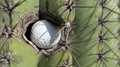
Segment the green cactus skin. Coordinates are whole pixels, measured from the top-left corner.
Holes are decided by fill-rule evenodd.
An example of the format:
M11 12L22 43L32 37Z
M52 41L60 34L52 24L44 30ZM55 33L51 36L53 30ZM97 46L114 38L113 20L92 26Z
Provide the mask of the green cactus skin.
M76 17L75 21L78 25L77 24L78 30L76 30L76 34L78 34L79 35L74 35L79 39L76 39L80 42L78 46L77 44L76 47L79 47L79 49L77 48L78 49L74 48L79 52L79 55L74 53L77 57L79 60L81 67L112 67L114 66L119 67L119 60L120 54L118 44L119 46L119 31L118 33L119 27L119 10L118 3L119 5L119 0L111 0L113 1L107 0L95 0L97 1L86 0L82 1L82 0L76 3L78 4L92 6L96 6L93 8L82 8L76 9Z

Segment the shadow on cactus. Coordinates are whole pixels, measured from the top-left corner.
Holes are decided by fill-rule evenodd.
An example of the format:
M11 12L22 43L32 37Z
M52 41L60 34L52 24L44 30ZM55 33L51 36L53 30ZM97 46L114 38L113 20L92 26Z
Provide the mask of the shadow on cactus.
M20 16L21 16L17 23L14 22L13 15L16 9L23 5L25 5L30 2L35 2L31 0L30 1L26 0L18 0L18 2L14 3L12 2L15 0L3 0L1 1L0 2L0 8L2 16L0 17L2 24L1 22L0 43L1 41L0 48L0 57L1 65L4 67L8 67L15 61L11 61L14 59L7 58L7 59L3 57L13 57L10 52L11 48L16 50L19 48L15 48L12 44L6 45L6 43L11 43L11 39L14 43L13 37L14 38L21 41L21 45L20 43L19 46L22 45L22 50L25 46L27 50L33 51L31 55L36 55L31 58L39 59L35 61L36 63L34 67L86 67L119 67L120 65L120 48L119 27L120 29L119 22L119 0L114 0L110 1L106 0L95 0L91 1L87 0L50 0L52 1L46 0L39 0L39 7L32 7L38 9L34 11L30 11L28 8L29 11L26 11L19 15ZM29 51L25 54L23 54L24 52L25 51L21 52L23 58L23 56L24 56L28 57ZM2 52L5 50L5 46L8 46L7 51L8 52ZM16 57L18 52L20 52L20 50L16 51ZM9 66L4 66L4 62L8 65ZM17 43L19 42L15 42L15 44ZM20 46L19 49L21 49ZM8 19L10 20L5 20ZM22 61L21 63L22 66Z

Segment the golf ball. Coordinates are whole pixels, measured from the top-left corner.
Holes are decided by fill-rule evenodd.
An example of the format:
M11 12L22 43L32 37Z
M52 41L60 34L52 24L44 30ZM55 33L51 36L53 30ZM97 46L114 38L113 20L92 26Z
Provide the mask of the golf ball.
M57 45L57 44L59 41L61 37L61 33L59 29L55 26L51 24L51 23L46 20L42 20L38 21L34 24L33 25L31 31L31 36L30 37L33 43L39 47L42 48L49 48L55 45Z

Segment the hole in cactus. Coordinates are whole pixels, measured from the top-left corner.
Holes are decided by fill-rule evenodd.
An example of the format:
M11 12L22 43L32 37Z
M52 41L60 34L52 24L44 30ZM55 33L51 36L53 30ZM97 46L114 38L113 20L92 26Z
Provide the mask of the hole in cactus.
M48 20L46 16L43 16L41 19L40 17L38 22L38 20L33 22L27 23L29 24L25 24L27 25L26 29L27 29L24 34L26 36L24 37L23 35L23 37L28 43L32 45L32 47L40 51L46 55L50 55L49 52L51 53L55 52L53 51L59 49L59 47L55 46L59 44L58 43L61 38L61 33L60 28L59 26L58 28L59 24L58 25L54 24L54 22L62 22L55 19L52 19L52 16L48 16L50 15L47 16L51 18L49 19ZM44 52L46 51L49 53ZM60 20L59 17L58 19ZM53 44L52 46L50 45ZM52 22L53 21L53 24ZM48 46L45 46L46 45Z
M40 51L45 54L47 55L51 55L48 53L53 53L60 49L62 48L60 47L65 47L65 49L68 49L69 45L67 44L70 44L68 40L70 32L71 32L71 24L69 22L65 22L65 20L58 16L53 14L54 13L48 12L50 11L46 12L43 12L39 10L40 15L39 16L39 20L36 22L31 23L30 21L29 25L25 28L27 29L25 33L25 35L28 40L29 41L33 43L39 50ZM55 43L53 42L56 40L57 40L55 44L58 46L53 47L55 46L50 46L50 44L53 44L51 42ZM62 41L61 45L60 43L58 43L60 39L62 40ZM61 34L62 31L65 31L62 33L63 35L61 35ZM63 37L62 38L60 37L62 36ZM44 46L44 45L48 45L46 46ZM52 39L51 37L52 34ZM57 34L57 39L56 37ZM43 45L42 47L41 45L42 45ZM48 7L47 8L48 10ZM51 33L52 32L54 33Z
M31 35L30 31L31 33L31 29L34 23L30 23L32 24L28 24L30 25L28 26L26 31L25 34L26 38L31 41L30 35Z

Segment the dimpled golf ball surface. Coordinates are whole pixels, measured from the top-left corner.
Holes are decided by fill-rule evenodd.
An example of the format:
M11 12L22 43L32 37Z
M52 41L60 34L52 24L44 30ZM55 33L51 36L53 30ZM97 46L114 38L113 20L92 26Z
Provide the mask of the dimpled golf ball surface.
M55 45L57 45L57 44L59 41L61 37L61 33L60 33L58 28L57 27L53 25L49 22L45 20L41 20L37 22L32 26L31 33L31 39L34 43L36 45L41 48L49 48Z

